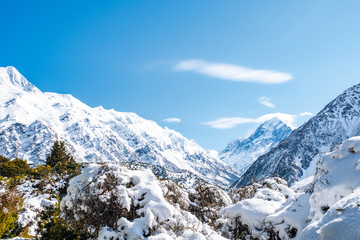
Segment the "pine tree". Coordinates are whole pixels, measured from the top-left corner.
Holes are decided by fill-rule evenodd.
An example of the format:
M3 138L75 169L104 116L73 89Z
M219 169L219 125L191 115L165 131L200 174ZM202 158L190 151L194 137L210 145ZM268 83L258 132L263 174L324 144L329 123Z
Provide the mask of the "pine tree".
M51 152L46 159L46 165L48 165L52 167L57 173L62 174L71 174L74 172L78 171L80 167L76 162L71 154L67 153L66 150L65 143L62 141L55 141L53 146L52 147Z
M46 164L52 167L55 167L58 163L62 162L66 162L68 160L69 156L67 155L65 145L63 141L57 141L59 140L55 141L52 147L50 155L46 158Z

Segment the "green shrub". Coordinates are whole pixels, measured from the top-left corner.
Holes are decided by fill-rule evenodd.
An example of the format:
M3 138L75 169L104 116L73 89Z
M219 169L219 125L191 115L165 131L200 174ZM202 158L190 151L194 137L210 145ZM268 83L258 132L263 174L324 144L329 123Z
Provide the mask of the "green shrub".
M53 206L47 207L41 214L41 219L38 224L38 228L39 240L63 240L88 239L85 232L76 231L68 225L64 219L60 217L61 212L60 207L60 200L57 196L58 202Z
M30 237L26 226L22 228L17 225L18 214L22 207L22 199L16 190L17 186L26 180L30 180L38 191L43 192L45 191L58 196L66 192L67 185L69 180L80 173L81 166L75 161L71 154L67 153L64 142L55 141L50 153L46 160L46 166L40 165L35 168L30 167L25 160L16 158L14 161L0 155L0 182L6 186L6 191L0 195L0 237L13 237L17 236L26 237ZM88 239L79 226L76 231L67 225L66 221L60 217L60 199L57 204L48 208L41 213L41 220L38 224L39 228L40 239L50 239L54 240L61 239ZM54 187L60 181L64 181L60 189Z
M0 175L4 177L12 178L18 176L24 176L32 171L30 167L25 160L19 159L17 158L13 160L10 160L3 157L1 157L0 164Z
M0 155L0 164L5 163L3 162L11 161L9 159Z
M25 176L14 176L16 177L8 178L7 179L7 183L9 188L11 189L15 188L19 185L23 183L24 183L25 179Z
M18 217L18 213L22 207L22 203L23 201L19 194L14 187L13 189L6 188L5 192L1 193L0 196L0 237L6 237L10 236L11 232L15 230L17 226L16 222Z
M33 168L32 175L33 175L35 179L44 179L48 178L53 174L54 170L51 166L47 165L46 166L42 165L39 165L39 166L34 169Z

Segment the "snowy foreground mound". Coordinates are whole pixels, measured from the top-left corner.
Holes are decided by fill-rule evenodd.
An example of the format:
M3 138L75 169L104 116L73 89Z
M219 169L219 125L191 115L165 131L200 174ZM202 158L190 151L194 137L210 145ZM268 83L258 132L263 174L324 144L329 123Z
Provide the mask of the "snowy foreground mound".
M233 205L224 208L221 212L225 220L229 218L238 220L245 228L252 237L263 239L288 239L315 240L360 239L360 137L354 137L349 139L329 153L325 155L324 159L319 162L315 176L307 179L289 188L278 179L266 180L268 186L265 188L257 188L252 198L243 200Z
M82 174L72 179L68 188L68 193L61 203L61 208L65 219L70 223L75 224L80 221L90 227L94 233L98 232L98 239L178 239L224 239L206 224L201 222L196 216L187 211L183 210L189 207L189 202L187 193L183 192L175 184L170 188L171 183L167 181L161 183L150 170L132 170L112 164L102 165L94 164L90 164L83 170ZM177 187L178 191L174 191Z

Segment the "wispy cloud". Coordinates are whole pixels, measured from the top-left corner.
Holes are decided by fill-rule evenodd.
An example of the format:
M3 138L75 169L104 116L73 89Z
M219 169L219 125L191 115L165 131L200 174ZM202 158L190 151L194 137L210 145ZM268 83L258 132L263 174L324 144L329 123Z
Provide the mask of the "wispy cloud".
M308 112L304 112L302 113L298 114L301 116L312 116L315 114Z
M230 118L220 118L213 121L205 122L204 122L201 124L208 125L213 128L223 129L227 129L232 128L240 124L248 123L252 123L256 122L256 119L250 118L237 117L234 117Z
M205 122L201 124L207 125L213 128L224 129L229 129L241 124L250 123L261 123L276 117L285 123L289 126L294 129L296 126L295 127L295 122L298 116L296 114L274 113L270 113L272 114L267 114L259 117L257 118L246 118L240 117L224 118L220 118L213 121Z
M259 97L259 102L264 105L270 108L275 108L275 105L271 102L270 98L269 98L265 96L264 96L260 98Z
M167 118L161 121L164 121L162 122L173 123L180 123L181 121L181 119L179 118Z
M292 79L292 75L288 73L285 73L277 71L258 69L252 69L241 66L224 63L217 63L209 62L201 60L186 60L178 62L175 66L175 70L180 71L191 71L208 76L233 81L237 81L252 82L270 84L276 84L286 82Z

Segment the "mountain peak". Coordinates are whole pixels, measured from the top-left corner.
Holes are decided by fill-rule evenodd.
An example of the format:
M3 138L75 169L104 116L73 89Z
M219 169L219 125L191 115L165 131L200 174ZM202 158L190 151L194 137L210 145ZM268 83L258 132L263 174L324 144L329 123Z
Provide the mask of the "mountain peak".
M29 82L28 81L16 68L11 66L7 66L9 67L0 67L0 84L2 88L5 86L9 88L18 89L28 92L32 91L36 89L37 89L34 85Z
M278 118L276 117L273 118L268 120L262 123L261 124L254 133L255 135L255 132L261 129L265 129L269 131L272 131L276 129L280 128L284 126L291 127L287 125L287 124Z
M275 117L262 123L248 139L251 141L255 141L253 140L259 141L259 139L273 138L275 137L279 142L283 139L278 139L278 136L283 136L283 133L289 134L292 130L290 126L289 126L278 118Z
M268 120L264 122L260 125L260 127L264 127L265 128L269 126L273 126L275 127L280 124L286 124L278 118L276 117L273 118Z
M262 123L249 137L244 139L240 138L235 139L229 143L225 149L219 154L220 159L235 169L241 174L245 172L256 159L261 155L267 153L270 149L274 147L291 133L291 129L286 123L275 117Z
M293 132L285 139L269 152L259 157L234 185L238 187L244 186L255 180L263 179L272 176L280 176L291 184L314 174L316 170L316 162L322 158L324 153L330 151L343 141L351 137L360 135L360 83L346 90L322 109L319 113Z

